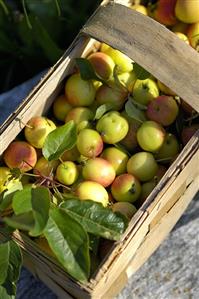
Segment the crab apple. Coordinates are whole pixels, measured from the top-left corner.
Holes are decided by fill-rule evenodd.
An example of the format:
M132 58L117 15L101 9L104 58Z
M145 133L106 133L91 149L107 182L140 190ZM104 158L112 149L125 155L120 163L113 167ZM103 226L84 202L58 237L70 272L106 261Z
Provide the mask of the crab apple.
M147 9L144 5L138 4L133 4L135 5L131 5L130 8L137 11L138 12L143 14L147 16L148 14Z
M136 207L132 204L129 202L118 202L114 203L111 207L112 211L114 212L118 212L125 216L129 221L132 217L137 211Z
M174 92L168 87L160 81L158 79L157 83L159 88L161 92L167 95L175 96L177 94Z
M56 170L56 179L61 183L65 185L72 185L77 179L79 174L78 169L75 163L71 161L65 161L58 165L58 166Z
M128 160L127 165L127 171L128 173L133 175L141 181L147 181L153 178L155 175L158 169L158 165L154 157L151 153L147 152L139 152L135 154Z
M177 0L175 7L175 14L178 20L179 20L185 23L194 23L199 22L199 0L189 1L191 0Z
M115 178L115 171L111 163L108 161L102 158L93 158L95 159L91 159L87 160L85 164L82 169L82 175L85 180L94 181L100 184L105 187L107 187L112 183Z
M187 35L191 46L198 51L199 51L199 20L197 23L191 24L189 26L187 31Z
M153 15L154 19L162 24L169 26L175 25L177 22L177 20L175 14L175 8L176 2L177 0L160 0L157 2L157 6L153 13Z
M66 98L65 95L59 95L55 100L53 104L53 112L56 119L61 121L65 121L66 116L68 112L72 109L72 106L68 103Z
M33 173L36 174L40 174L46 176L52 175L53 173L56 169L59 163L59 161L55 160L49 161L47 160L43 157L42 157L38 159L36 165L34 166Z
M32 117L28 122L25 128L25 132L24 130L26 140L33 146L36 148L42 148L44 144L46 138L49 133L55 129L56 129L56 126L53 121L45 117L41 116L35 116L37 117Z
M76 144L77 148L81 155L82 155L89 158L93 158L97 156L102 152L103 148L103 142L102 138L99 133L95 130L91 129L84 129L80 131L77 137L77 142Z
M117 66L118 68L118 73L129 72L131 72L133 69L133 61L129 57L118 50L114 49L113 48L109 46L105 51L105 53L109 55Z
M183 128L182 132L181 133L181 137L183 145L186 145L191 138L195 133L198 129L199 131L199 124L194 124L189 127L187 127Z
M162 163L167 163L171 160L176 157L179 152L180 147L177 139L174 134L168 133L165 135L165 139L163 144L155 156L156 156L156 159L161 160L163 160Z
M104 142L110 144L114 144L120 141L125 137L128 132L129 126L127 120L123 117L122 117L120 113L116 111L112 111L103 115L98 121L96 127L97 130L101 135Z
M128 155L123 151L122 150L115 147L108 147L102 152L101 157L109 162L110 162L113 167L115 171L116 175L119 175L126 172L126 167L128 159Z
M178 106L176 102L173 97L164 95L162 95L156 98L148 104L146 113L148 118L151 120L155 121L164 126L168 126L172 124L175 120L178 114L179 110Z
M159 150L163 143L165 138L165 131L163 127L159 124L157 122L151 121L145 121L140 127L137 132L137 137L138 143L143 150L151 152L156 152Z
M96 102L98 106L105 104L112 104L114 110L120 110L124 104L127 98L127 91L124 89L119 87L112 83L108 84L110 85L105 84L101 85L98 89L96 93Z
M75 145L72 149L64 151L64 152L61 156L61 160L64 161L77 161L80 156L80 154L76 146Z
M3 157L6 165L10 168L19 168L22 172L26 172L32 169L35 165L37 161L37 154L35 148L28 143L24 141L13 141L8 147L5 151Z
M111 186L111 192L115 200L121 202L121 201L134 203L139 197L141 192L141 187L140 183L137 178L130 174L126 173L124 174L119 175L121 176L117 176Z
M69 103L73 106L88 106L92 104L95 98L96 91L92 81L90 80L83 80L80 75L79 72L78 74L74 74L70 76L66 83L65 88L65 94Z
M133 91L133 96L134 100L141 104L146 105L155 98L159 96L159 90L157 85L156 82L149 78L142 80L137 79L134 86Z
M14 183L18 181L18 179L11 179L11 175L12 175L9 168L4 166L1 166L0 169L0 193L1 193L5 190L11 188L14 184Z
M74 122L77 126L77 131L79 131L85 128L89 128L91 127L91 123L94 118L94 114L89 108L85 107L76 107L72 109L68 112L68 113L65 119L65 121L66 123L72 120L74 120Z
M115 64L113 60L110 56L105 53L101 52L96 52L94 53L93 53L87 58L92 65L94 69L94 70L98 76L105 80L108 80L113 74L113 70L115 66Z
M137 79L136 75L134 71L130 71L132 72L127 72L119 74L118 77L118 78L120 82L128 91L128 92L132 92L134 85Z
M92 181L82 181L77 187L74 194L78 196L80 200L91 200L100 203L106 208L109 202L108 198L108 193L104 187L100 184L96 182Z

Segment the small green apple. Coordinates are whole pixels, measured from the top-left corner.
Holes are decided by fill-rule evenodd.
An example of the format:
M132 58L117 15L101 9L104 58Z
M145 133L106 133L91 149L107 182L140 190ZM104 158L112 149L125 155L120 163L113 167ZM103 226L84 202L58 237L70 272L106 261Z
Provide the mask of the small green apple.
M91 128L92 126L91 122L92 122L94 118L94 114L89 108L85 107L76 107L72 109L67 113L65 120L66 123L72 120L73 120L77 127L77 132L78 132L83 129L87 128Z
M53 104L53 112L56 119L61 121L65 121L66 116L68 112L72 109L72 107L67 101L67 97L66 99L65 95L59 95L55 100Z
M56 172L56 179L61 183L68 186L74 184L77 179L79 174L78 169L75 163L71 161L65 161L58 165Z
M134 86L133 91L133 96L134 100L141 104L146 105L151 101L158 96L159 96L159 90L157 85L156 82L149 78L142 80L137 79Z
M119 175L126 172L126 167L128 159L128 155L123 151L122 150L115 147L108 147L102 152L101 157L106 160L110 162L114 169L116 173L116 175Z
M91 129L82 129L77 136L77 142L76 144L77 148L81 155L82 155L89 158L94 158L96 157L102 152L103 148L103 142L102 138L99 133L95 130Z
M167 163L174 159L175 158L179 152L180 147L177 139L174 134L168 133L167 133L165 137L164 143L163 144L155 156L156 156L156 159L161 160L162 160L162 163Z

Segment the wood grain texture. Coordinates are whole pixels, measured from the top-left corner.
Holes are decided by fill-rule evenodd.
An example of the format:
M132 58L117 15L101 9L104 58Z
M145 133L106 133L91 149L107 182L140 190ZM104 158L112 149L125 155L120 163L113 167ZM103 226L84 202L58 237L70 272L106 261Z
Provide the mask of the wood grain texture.
M147 70L166 85L198 111L199 111L199 54L188 45L179 39L174 33L169 31L166 27L160 24L152 19L122 5L111 2L105 6L101 6L89 20L82 29L82 33L90 36L104 42L121 51L127 55Z

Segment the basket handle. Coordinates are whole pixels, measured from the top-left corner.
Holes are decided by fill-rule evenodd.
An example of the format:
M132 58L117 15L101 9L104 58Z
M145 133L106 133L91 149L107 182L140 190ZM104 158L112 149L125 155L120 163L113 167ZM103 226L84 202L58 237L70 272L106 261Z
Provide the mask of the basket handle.
M171 32L165 27L152 19L122 5L111 2L104 6L100 6L90 18L80 32L98 40L102 41L119 50L127 55L139 64L171 89L179 96L192 106L195 110L199 112L199 54L192 48L184 42L179 39L175 34Z

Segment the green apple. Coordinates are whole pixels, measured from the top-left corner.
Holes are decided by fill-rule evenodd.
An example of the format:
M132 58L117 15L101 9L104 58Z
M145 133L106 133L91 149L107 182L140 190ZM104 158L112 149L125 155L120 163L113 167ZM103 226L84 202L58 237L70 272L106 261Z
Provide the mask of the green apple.
M114 203L111 207L111 208L113 211L114 212L118 212L122 214L129 220L131 219L133 215L137 212L137 210L135 206L129 202L118 202Z
M37 161L37 162L33 170L33 173L36 174L40 174L44 176L46 176L53 175L53 174L57 167L59 163L59 161L55 160L49 161L44 158L45 157L40 157Z
M179 143L177 139L174 134L168 133L167 133L165 137L165 139L163 144L155 156L156 156L156 159L161 160L162 160L162 163L167 163L174 159L175 158L179 152L180 148Z
M104 142L110 144L114 144L120 141L127 135L129 127L127 120L123 117L122 117L120 113L116 111L112 111L103 115L98 121L96 127L97 131L100 133L102 138Z
M5 151L3 157L6 165L10 168L19 168L22 172L26 172L32 169L35 165L37 161L37 154L35 148L28 143L23 141L13 141L8 147Z
M158 169L158 165L154 157L151 153L147 152L139 152L135 154L128 160L127 167L127 172L133 175L141 181L145 182L153 178L155 175Z
M108 197L109 199L108 194L105 188L100 184L96 182L92 181L82 181L77 187L75 191L75 193L79 198L81 200L91 200L100 203L105 207L107 207L109 202Z
M91 129L82 129L77 136L77 142L76 144L77 148L81 155L82 155L89 158L94 158L100 154L102 154L101 153L103 149L103 142L102 138L99 133L95 130Z
M199 0L177 0L175 7L175 14L177 18L181 21L185 23L194 23L199 22Z
M177 94L174 92L168 87L160 81L158 79L157 84L158 82L158 86L160 90L163 94L175 96Z
M92 126L91 122L92 122L94 118L94 114L89 108L85 107L76 107L72 109L71 109L68 113L65 119L65 121L66 123L72 120L74 120L74 122L77 126L77 130L78 132L83 129L87 128L91 128Z
M153 180L146 182L142 184L142 188L140 197L139 202L139 204L143 204L143 203L147 198L153 190L155 188L156 184L157 183Z
M135 5L131 5L130 8L137 11L138 12L143 14L147 16L148 14L147 9L144 5L138 4L133 4Z
M66 83L65 88L65 94L69 103L73 106L88 106L92 104L95 98L96 90L93 84L92 80L83 80L80 75L81 74L74 74L69 77L69 78Z
M132 72L127 72L119 74L118 77L118 78L120 82L128 91L128 92L132 92L133 90L133 88L137 79L136 75L134 71L130 71Z
M137 79L134 86L133 91L133 96L134 100L141 104L146 105L151 101L158 96L159 96L159 90L157 85L156 82L149 78L142 80Z
M105 53L109 55L117 66L118 66L118 73L131 72L133 69L133 61L128 56L124 54L120 51L112 48L113 47L108 47L105 51Z
M137 132L137 137L138 143L143 150L151 152L156 152L160 149L163 144L165 137L165 131L163 127L159 124L153 121L145 121L140 127Z
M124 174L119 175L121 176L117 176L111 186L111 192L115 200L121 202L129 202L133 203L134 202L139 198L141 191L141 187L140 183L137 178L130 174L126 173Z
M102 158L97 157L99 158L90 159L85 162L85 164L82 169L82 175L85 180L90 181L94 181L100 184L105 187L107 187L112 183L115 178L116 173L111 163L108 161Z
M128 159L128 155L123 151L122 150L115 147L108 147L102 152L101 157L106 160L110 162L113 167L115 171L116 175L119 175L126 172L126 167Z
M11 188L15 182L20 181L17 179L11 179L11 173L9 168L4 166L1 166L0 169L0 193L1 193L5 190Z
M72 109L72 106L68 103L66 98L65 95L59 95L55 100L53 104L53 112L56 119L61 121L65 121L66 116L68 112Z
M25 128L25 132L24 130L26 140L34 147L39 149L43 147L47 135L55 129L56 129L56 126L53 121L45 117L41 116L35 116L37 117L32 117L28 122Z
M77 179L79 174L78 169L75 163L71 161L65 161L58 165L56 172L56 179L61 183L68 186L71 185L76 182Z

